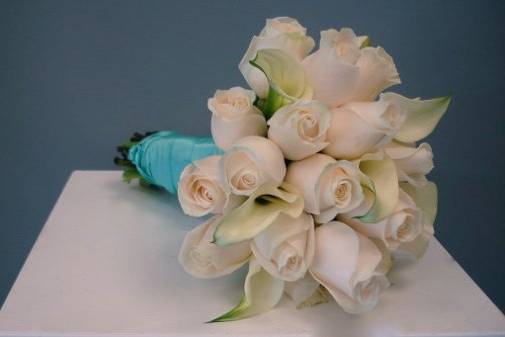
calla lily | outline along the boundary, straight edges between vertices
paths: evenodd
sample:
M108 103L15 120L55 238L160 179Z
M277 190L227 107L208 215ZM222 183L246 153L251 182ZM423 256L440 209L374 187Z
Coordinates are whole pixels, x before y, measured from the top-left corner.
M273 277L261 267L255 259L251 258L249 265L249 271L246 277L244 288L245 293L238 305L228 312L208 322L220 322L238 320L259 314L267 311L273 308L279 302L282 297L284 288L284 281Z
M311 100L312 96L312 90L308 83L304 70L300 62L284 51L279 49L263 49L258 51L256 57L250 61L251 65L257 68L264 73L268 80L269 86L268 96L263 105L263 111L267 119L271 117L277 109L285 105L293 103L299 99Z
M427 180L425 176L433 169L433 153L431 147L428 143L421 143L417 148L393 141L386 146L384 150L389 157L394 160L397 170L399 182L407 182L415 186L423 186L426 184Z
M214 234L214 241L217 245L224 246L250 239L254 237L273 223L282 214L295 218L299 217L303 210L304 204L302 196L288 184L284 183L279 187L267 184L260 187L240 206L231 211L223 217Z
M364 155L357 163L362 173L362 184L372 193L366 193L364 203L369 203L370 195L374 198L371 206L365 214L356 213L361 209L354 210L351 215L363 222L378 222L391 214L395 209L398 199L399 191L398 180L395 163L391 158L385 155L383 151Z
M407 98L395 93L385 93L381 95L381 99L392 102L400 106L402 110L406 111L407 117L403 125L394 138L402 142L416 142L428 136L434 129L445 113L451 101L451 96L441 97L427 100L413 99Z

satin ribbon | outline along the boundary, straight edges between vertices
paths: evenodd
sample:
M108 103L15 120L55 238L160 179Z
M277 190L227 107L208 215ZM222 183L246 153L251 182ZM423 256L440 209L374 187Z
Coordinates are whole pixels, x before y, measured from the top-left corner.
M177 193L177 187L180 175L186 166L194 161L213 155L219 155L224 152L217 147L211 137L193 137L181 135L171 131L160 131L145 138L131 148L128 155L129 160L134 163L142 177L150 183L164 188L169 192L174 194Z

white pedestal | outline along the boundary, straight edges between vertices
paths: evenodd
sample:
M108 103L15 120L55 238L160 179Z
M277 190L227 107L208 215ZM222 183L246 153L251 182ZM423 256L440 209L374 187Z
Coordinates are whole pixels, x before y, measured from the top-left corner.
M198 280L187 275L179 265L176 257L185 232L202 220L187 217L180 211L176 198L160 192L148 191L123 183L118 171L77 171L72 175L42 231L0 312L0 336L199 336L331 336L346 337L391 336L505 336L505 317L472 281L437 241L433 240L425 257L418 263L400 263L391 275L392 287L385 293L375 311L359 316L345 314L334 302L298 311L290 300L284 299L278 307L265 314L237 322L207 324L202 323L230 309L240 298L245 270L225 278L214 280Z

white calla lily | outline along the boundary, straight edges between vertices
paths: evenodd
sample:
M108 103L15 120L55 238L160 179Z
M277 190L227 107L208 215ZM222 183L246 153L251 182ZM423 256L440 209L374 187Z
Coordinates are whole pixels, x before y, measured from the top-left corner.
M268 121L269 128L268 133L268 138L275 142L283 152L285 158L289 160L300 160L318 152L328 145L326 141L326 132L329 126L331 118L331 112L321 103L317 101L297 101L296 103L285 106L276 111L272 118Z
M385 93L380 96L382 100L393 102L406 112L406 121L395 137L398 141L405 142L416 142L428 136L434 129L447 110L451 100L451 96L442 97L426 100L414 99L410 99L395 93Z
M376 306L380 293L390 284L382 272L377 269L382 260L382 254L372 241L345 224L341 222L330 222L320 226L316 230L316 250L313 262L309 270L316 281L325 287L337 302L348 313L361 313L369 311Z
M256 58L258 51L265 49L276 49L281 50L299 62L308 54L315 44L313 39L306 35L306 29L297 20L287 17L278 17L271 19L267 19L266 24L259 36L254 36L245 54L239 64L239 68L247 82L260 98L267 98L269 91L269 82L263 71L251 65L249 62Z
M431 147L428 143L423 143L416 147L407 146L407 145L393 141L384 147L384 151L390 158L394 160L397 170L399 182L407 182L418 187L423 186L427 183L426 175L433 169L433 155Z
M212 137L217 145L224 150L228 150L236 141L247 136L257 135L258 136L265 136L267 131L266 121L261 111L253 105L256 97L253 91L244 89L240 87L234 87L227 90L217 90L214 96L208 100L208 107L211 112L212 110L211 128Z
M284 288L284 281L271 276L268 272L261 268L260 264L252 257L249 266L249 271L246 277L244 288L244 294L238 305L228 312L209 322L220 322L237 320L253 316L267 311L275 307L282 297Z
M398 178L394 161L382 151L365 155L355 162L362 174L362 185L366 187L365 191L369 191L365 195L361 206L352 211L347 213L347 217L354 217L363 222L377 222L389 216L394 210L397 204L399 192Z
M274 114L276 110L285 105L291 104L300 99L309 100L312 98L312 89L308 83L305 72L300 62L282 50L278 49L263 49L258 51L256 57L249 62L264 74L268 81L269 87L268 96L263 104L262 111L268 119Z
M311 264L314 254L314 222L312 217L303 211L299 217L295 218L282 214L269 226L253 238L251 242L251 249L257 260L265 270L275 277L287 281L295 281L303 277Z
M218 245L224 246L235 243L251 239L275 222L282 213L293 218L299 217L303 210L303 199L294 188L285 183L279 187L266 184L257 189L242 205L236 208L225 215L214 233L214 242Z
M347 161L338 161L326 155L318 153L302 160L290 163L286 177L286 182L294 186L303 195L305 207L305 211L314 214L318 223L325 223L335 218L338 213L349 212L356 208L363 202L364 196L362 188L360 184L360 173L355 165Z
M281 184L284 179L286 168L282 152L276 144L267 138L256 136L250 136L241 139L234 144L229 151L224 154L221 160L221 170L225 185L233 194L240 195L250 195L259 187L264 184L273 184L277 186Z
M188 273L197 278L214 278L229 274L239 268L247 262L251 254L249 242L243 242L225 247L221 247L211 243L217 225L221 220L221 216L215 216L213 217L187 233L182 244L178 257L179 262Z

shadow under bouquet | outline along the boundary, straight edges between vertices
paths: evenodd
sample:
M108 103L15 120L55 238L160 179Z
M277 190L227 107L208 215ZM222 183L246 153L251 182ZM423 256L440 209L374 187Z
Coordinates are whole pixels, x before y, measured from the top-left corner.
M184 213L195 217L212 216L187 234L180 250L179 261L187 272L198 278L215 278L231 273L247 263L250 267L244 283L244 295L235 308L210 322L237 320L264 312L274 307L285 293L300 306L312 305L333 299L348 313L362 313L375 308L381 294L389 285L387 275L397 254L422 257L433 234L437 205L437 188L425 177L433 169L433 154L429 144L419 142L432 132L449 106L450 96L425 100L407 98L393 92L381 93L386 89L401 82L392 58L382 47L372 47L368 36L358 36L349 28L322 30L318 49L311 53L315 43L298 21L287 17L269 18L259 36L254 36L238 67L252 90L239 87L218 91L207 101L211 114L211 137L190 137L167 131L135 135L129 142L118 147L120 154L114 161L123 167L126 182L137 178L143 186L155 186L176 194Z

